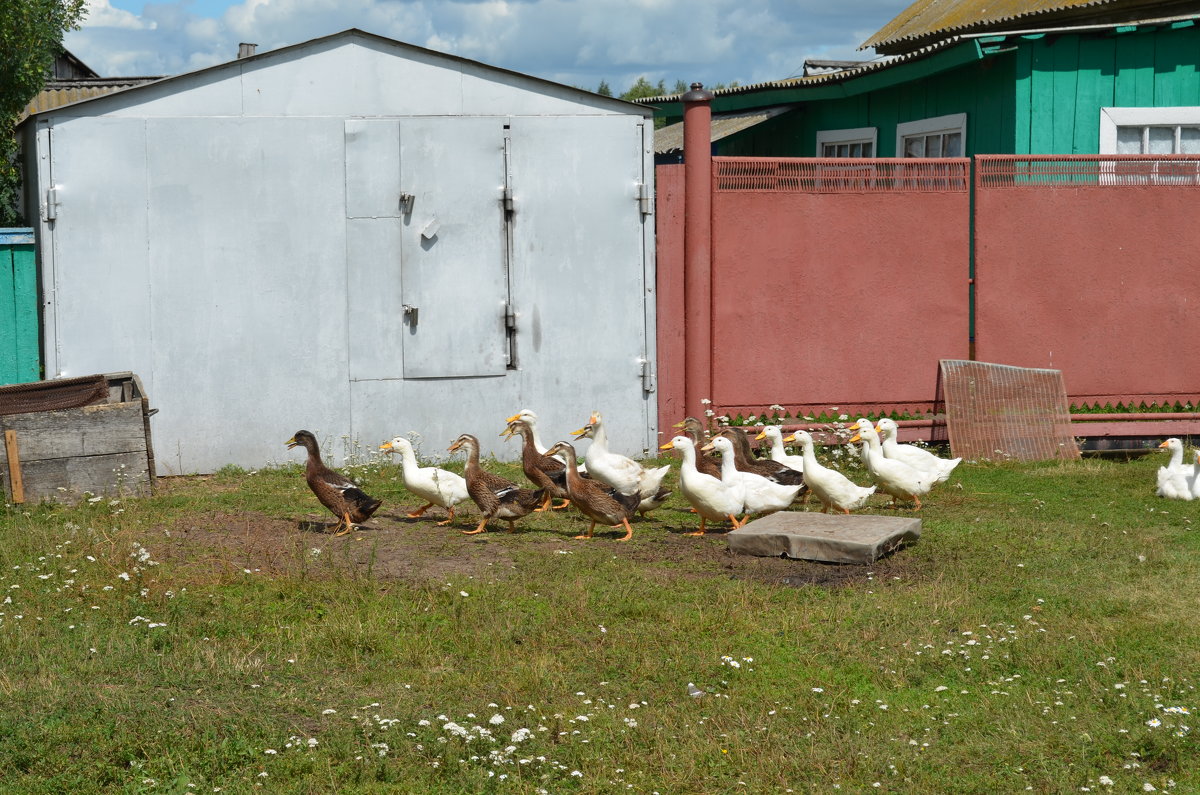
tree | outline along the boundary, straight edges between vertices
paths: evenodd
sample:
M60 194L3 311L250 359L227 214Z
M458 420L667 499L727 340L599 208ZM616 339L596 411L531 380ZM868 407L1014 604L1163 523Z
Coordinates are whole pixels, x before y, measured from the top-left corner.
M613 95L612 91L607 81L602 79L597 89L596 93L602 96L608 97L612 97Z
M20 186L20 175L15 161L16 155L15 126L20 113L42 88L56 57L63 49L63 37L66 31L77 29L86 11L86 0L6 0L0 8L0 226L12 226L23 222L17 211Z
M660 80L657 85L652 85L644 76L640 76L630 89L622 94L620 98L627 101L631 101L648 97L661 96L666 94L665 84L663 80Z

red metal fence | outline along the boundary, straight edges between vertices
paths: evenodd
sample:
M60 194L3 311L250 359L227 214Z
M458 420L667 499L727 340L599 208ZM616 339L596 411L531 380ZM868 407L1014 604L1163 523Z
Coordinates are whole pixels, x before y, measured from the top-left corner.
M711 223L712 263L710 314L713 342L707 357L714 409L724 413L756 413L775 403L805 411L928 410L935 405L939 359L970 359L972 289L976 359L1022 367L1061 369L1072 402L1171 402L1200 396L1200 371L1186 358L1189 342L1200 338L1200 293L1193 252L1200 250L1200 157L1025 156L976 156L972 181L972 160L714 158ZM689 311L683 301L682 217L683 183L668 166L658 168L660 426L700 409L684 405L683 339Z

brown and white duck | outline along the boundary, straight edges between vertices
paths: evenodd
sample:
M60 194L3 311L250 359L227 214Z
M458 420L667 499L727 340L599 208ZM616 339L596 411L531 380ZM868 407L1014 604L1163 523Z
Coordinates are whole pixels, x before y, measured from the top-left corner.
M533 484L545 490L544 502L536 511L543 511L549 507L553 497L564 501L561 505L553 506L555 510L566 508L569 504L567 482L567 466L564 461L537 450L532 426L526 421L519 419L510 419L504 432L499 434L506 439L518 434L522 440L522 450L521 459L523 472Z
M298 446L304 447L308 453L305 471L306 482L318 500L338 518L338 522L334 527L334 534L339 536L350 532L354 526L369 519L382 504L382 500L370 497L356 483L326 466L321 459L317 439L309 430L299 430L286 443L289 450Z
M772 459L760 459L755 457L747 434L735 428L725 426L716 435L727 437L733 444L734 461L737 470L759 475L782 485L804 485L804 474ZM802 487L801 492L806 491Z
M479 441L474 435L462 434L447 449L452 452L464 448L467 458L465 473L467 491L483 515L479 525L473 530L461 532L470 535L484 532L489 519L496 518L508 521L508 532L515 532L514 520L523 517L542 504L545 498L544 489L523 489L511 481L484 470L479 463Z
M632 530L628 519L638 510L640 499L637 494L623 494L592 479L585 479L579 474L576 454L573 446L562 440L548 449L547 454L561 453L567 461L566 478L567 493L571 504L591 520L587 532L575 537L581 539L592 539L596 523L600 522L616 528L624 527L627 533L617 540L626 541L632 537Z

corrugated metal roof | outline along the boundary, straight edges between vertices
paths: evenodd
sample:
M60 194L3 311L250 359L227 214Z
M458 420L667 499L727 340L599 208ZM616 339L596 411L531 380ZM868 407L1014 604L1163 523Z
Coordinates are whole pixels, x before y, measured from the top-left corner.
M724 114L714 114L712 118L710 142L714 142L773 118L795 107L794 105L783 105L744 113ZM665 126L656 130L654 136L654 149L656 154L664 154L677 151L682 151L684 143L683 121L675 124Z
M1011 30L1016 23L1028 20L1037 23L1057 17L1067 17L1077 20L1086 15L1086 10L1104 6L1107 13L1117 10L1135 9L1148 10L1157 6L1159 16L1165 4L1161 2L1149 3L1144 0L917 0L861 45L859 49L874 48L879 52L901 52L909 48L946 35L977 31L998 25Z
M31 114L55 108L75 102L109 94L159 79L159 77L131 77L127 78L90 78L74 80L49 81L26 107L17 119L18 123Z

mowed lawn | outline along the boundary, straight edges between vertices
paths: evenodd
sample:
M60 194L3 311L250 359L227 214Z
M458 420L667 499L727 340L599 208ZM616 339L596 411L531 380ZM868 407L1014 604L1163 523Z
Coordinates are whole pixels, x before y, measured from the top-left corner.
M687 539L698 522L679 497L640 523L626 545L607 530L588 542L571 538L587 526L577 514L538 515L518 522L518 532L463 536L476 515L466 507L456 527L436 528L437 508L418 521L403 516L420 502L404 492L396 466L376 463L352 472L386 505L368 529L336 539L317 531L309 521L332 522L305 487L299 467L164 480L152 499L100 499L73 507L9 505L0 512L0 791L25 793L148 792L680 793L853 792L1200 792L1196 681L1200 674L1200 504L1155 498L1155 473L1163 455L1126 462L964 464L926 500L921 541L868 568L731 557L721 533ZM892 515L881 497L867 512Z

